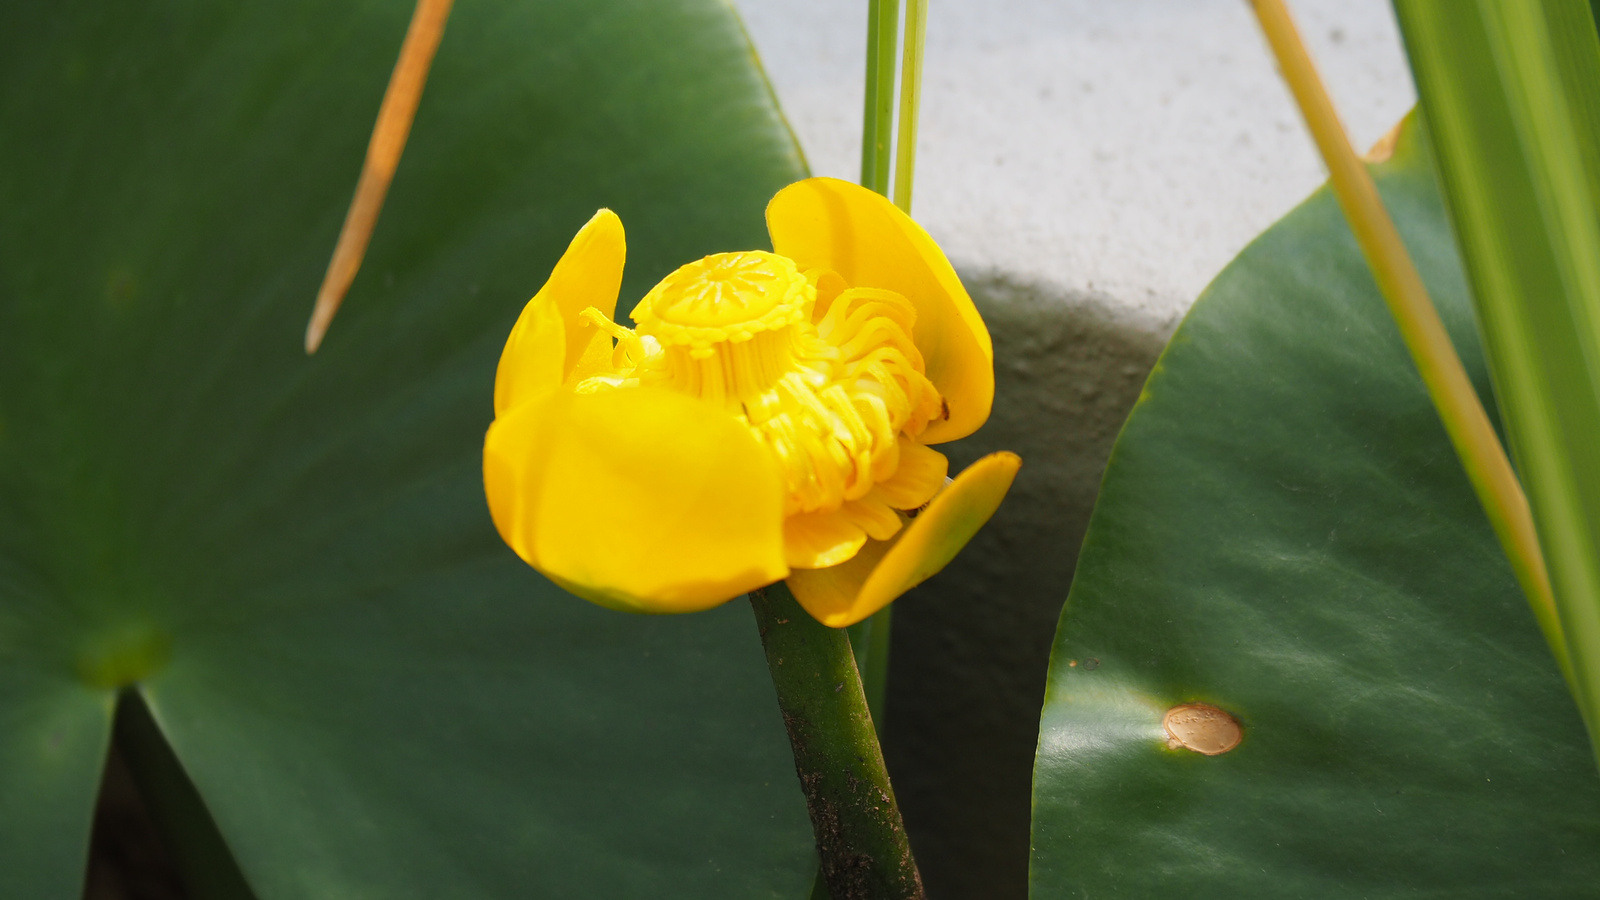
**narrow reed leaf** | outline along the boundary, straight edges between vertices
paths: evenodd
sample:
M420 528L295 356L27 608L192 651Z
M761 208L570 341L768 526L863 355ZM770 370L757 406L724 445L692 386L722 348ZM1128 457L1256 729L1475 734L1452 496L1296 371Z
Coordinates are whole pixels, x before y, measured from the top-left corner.
M1254 0L1253 7L1328 168L1333 189L1489 520L1510 561L1548 644L1570 685L1574 683L1568 651L1527 499L1434 306L1423 282L1377 192L1371 177L1351 146L1313 64L1281 0Z
M434 55L440 43L453 0L418 0L380 109L355 192L307 328L305 344L307 355L316 353L361 264L406 143Z
M1474 303L1507 434L1531 502L1592 743L1600 745L1600 567L1600 234L1596 108L1600 91L1600 43L1589 4L1570 0L1442 4L1397 0L1395 5L1437 155L1441 183L1474 292Z

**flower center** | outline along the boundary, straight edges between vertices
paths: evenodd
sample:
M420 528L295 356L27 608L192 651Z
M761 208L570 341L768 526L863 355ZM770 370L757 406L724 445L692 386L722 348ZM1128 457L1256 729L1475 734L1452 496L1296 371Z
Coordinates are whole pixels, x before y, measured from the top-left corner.
M792 260L771 253L751 251L716 254L678 268L649 292L632 313L641 334L653 335L664 346L685 346L693 358L704 359L715 354L720 345L740 344L763 332L772 332L806 320L816 290L797 270Z
M605 321L597 311L584 314L619 338L626 361L612 373L591 377L576 385L578 391L617 389L639 384L659 385L722 405L744 421L780 463L786 486L786 514L835 510L893 476L898 466L900 437L915 438L941 413L942 399L925 375L923 358L911 339L916 310L899 293L865 288L822 292L820 316L818 282L833 273L799 272L792 260L770 253L753 251L713 255L679 268L651 290L631 313L638 326L633 332Z

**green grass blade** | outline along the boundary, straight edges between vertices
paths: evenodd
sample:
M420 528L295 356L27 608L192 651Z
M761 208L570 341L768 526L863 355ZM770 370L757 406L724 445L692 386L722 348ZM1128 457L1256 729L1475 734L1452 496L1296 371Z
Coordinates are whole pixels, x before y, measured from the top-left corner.
M894 116L895 84L895 61L897 45L899 10L898 0L869 0L861 174L861 184L885 196L889 194Z
M893 202L904 212L910 213L920 96L921 75L925 43L927 0L907 0L905 19L905 33L900 83L899 131L896 142Z
M909 215L913 175L926 18L926 0L906 0L904 52L901 60L898 135L893 135L896 79L894 65L899 19L899 0L870 0L865 92L861 185L890 197L890 165L893 158L893 202ZM849 630L876 729L882 737L893 606L888 606Z
M896 65L900 19L899 0L869 0L861 179L862 185L886 197L891 193L891 163L894 156ZM848 630L877 734L882 738L892 610L891 604Z
M1474 301L1508 440L1529 496L1593 743L1600 724L1600 400L1600 190L1597 186L1596 111L1600 86L1600 44L1588 4L1574 0L1435 2L1396 0L1395 5L1436 152L1441 182L1474 292Z

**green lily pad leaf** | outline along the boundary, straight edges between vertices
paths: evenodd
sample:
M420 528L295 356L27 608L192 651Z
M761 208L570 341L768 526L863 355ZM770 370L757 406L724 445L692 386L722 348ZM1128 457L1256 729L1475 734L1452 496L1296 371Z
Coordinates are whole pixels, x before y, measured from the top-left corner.
M1032 892L1035 897L1589 897L1600 877L1600 786L1576 711L1331 193L1323 189L1256 240L1204 293L1169 344L1114 449L1054 645L1034 780ZM1481 395L1491 396L1461 270L1419 129L1412 125L1393 159L1372 169ZM1167 711L1186 703L1219 707L1243 728L1237 747L1217 755L1234 737L1209 725L1228 721L1204 710L1168 727Z
M84 690L74 679L34 666L35 660L11 655L18 647L0 644L0 810L0 846L4 846L0 884L9 897L72 897L81 892L87 851L87 834L101 766L109 737L109 700Z
M79 892L88 824L117 688L134 684L261 900L307 897L802 897L814 874L811 835L751 614L743 603L687 618L640 618L601 610L555 589L502 546L488 518L479 469L496 361L509 327L579 227L602 205L616 209L629 229L630 256L621 309L677 265L714 251L765 246L764 203L804 168L734 14L718 0L487 0L455 8L367 260L319 355L307 359L300 344L413 5L405 0L98 3L26 1L8 7L0 54L0 895L51 900Z

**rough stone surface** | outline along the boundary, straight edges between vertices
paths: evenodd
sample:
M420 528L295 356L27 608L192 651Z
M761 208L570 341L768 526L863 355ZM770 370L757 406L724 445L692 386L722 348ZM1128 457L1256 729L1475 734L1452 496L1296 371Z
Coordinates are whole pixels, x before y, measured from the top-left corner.
M997 401L994 417L978 435L947 448L956 468L993 449L1012 449L1025 459L1014 490L1001 511L949 569L896 604L885 751L930 897L940 900L1019 900L1027 895L1031 769L1049 648L1110 446L1167 336L1207 283L1245 244L1321 184L1325 173L1243 0L937 0L931 6L914 213L952 257L990 325L996 347ZM858 0L735 0L815 173L854 180L858 173L866 6ZM1381 136L1415 101L1391 13L1385 0L1290 0L1354 140L1363 149Z

